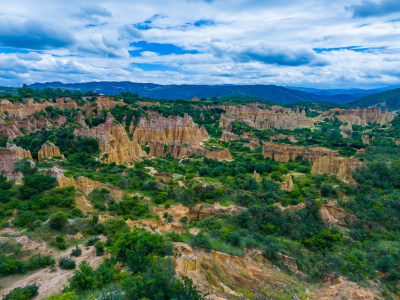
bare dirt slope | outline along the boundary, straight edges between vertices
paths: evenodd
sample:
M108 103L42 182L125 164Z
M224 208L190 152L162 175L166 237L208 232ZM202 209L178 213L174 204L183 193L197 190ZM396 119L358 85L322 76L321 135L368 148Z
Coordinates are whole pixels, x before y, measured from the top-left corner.
M74 270L64 270L59 268L57 263L55 271L52 271L50 267L21 275L8 276L4 278L0 279L0 287L5 287L0 290L0 297L8 293L16 287L23 287L35 283L39 286L39 294L35 299L41 299L59 293L68 282L68 278L73 275ZM92 267L97 268L103 261L104 257L96 256L96 250L93 246L87 247L81 246L82 252L82 256L74 258L77 265L84 260L88 261ZM71 252L72 248L67 250L54 257L57 262L60 258L69 256ZM100 238L105 241L104 237Z

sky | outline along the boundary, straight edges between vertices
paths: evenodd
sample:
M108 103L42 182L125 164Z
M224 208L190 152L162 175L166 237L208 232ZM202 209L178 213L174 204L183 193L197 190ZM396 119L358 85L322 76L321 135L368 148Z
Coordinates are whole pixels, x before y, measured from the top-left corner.
M0 0L0 86L20 86L24 83L59 81L65 83L93 81L121 81L148 82L162 84L268 84L322 88L371 88L400 86L400 0L293 0L289 1L275 0L103 0L94 1L75 0Z

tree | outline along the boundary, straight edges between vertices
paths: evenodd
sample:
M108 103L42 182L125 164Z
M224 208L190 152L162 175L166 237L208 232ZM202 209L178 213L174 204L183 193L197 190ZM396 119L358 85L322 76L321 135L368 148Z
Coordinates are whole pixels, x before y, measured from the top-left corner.
M57 212L59 213L54 214L50 220L49 223L51 228L57 230L62 230L64 227L68 219L67 215L66 214L62 212Z
M70 285L70 287L78 292L80 292L93 288L95 285L95 272L92 267L91 267L87 261L82 261L80 265L79 264L79 269L74 271L74 275L69 279Z

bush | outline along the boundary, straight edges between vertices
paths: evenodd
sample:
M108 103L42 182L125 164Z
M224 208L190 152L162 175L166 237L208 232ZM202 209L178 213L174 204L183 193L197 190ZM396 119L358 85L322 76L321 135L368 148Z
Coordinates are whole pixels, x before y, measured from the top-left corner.
M82 251L77 245L76 248L72 250L71 255L72 256L78 257L81 256Z
M94 278L95 276L95 272L92 267L91 267L87 261L82 261L80 265L79 264L79 269L74 271L74 275L69 279L71 289L81 292L92 288L95 286L95 282Z
M86 246L92 246L96 244L96 242L100 240L98 237L93 237L91 238L87 241Z
M3 300L24 300L32 298L38 295L38 291L39 287L35 284L31 285L30 285L23 287L18 287L14 289L8 294L4 296L3 295Z
M62 212L57 212L59 213L54 214L50 220L49 223L51 228L57 230L62 230L64 227L68 219L67 215L66 214Z
M64 237L61 235L57 235L59 236L56 236L55 240L50 244L55 247L56 247L61 250L65 250L67 247L67 245L66 245Z
M208 237L203 234L204 233L199 233L191 238L190 241L191 246L198 247L202 248L211 249L211 243Z
M97 256L101 256L105 253L104 252L105 243L101 241L97 241L94 246L96 249L96 254Z
M65 269L69 270L71 269L75 269L76 265L75 261L69 258L61 258L59 261L59 265L61 269Z

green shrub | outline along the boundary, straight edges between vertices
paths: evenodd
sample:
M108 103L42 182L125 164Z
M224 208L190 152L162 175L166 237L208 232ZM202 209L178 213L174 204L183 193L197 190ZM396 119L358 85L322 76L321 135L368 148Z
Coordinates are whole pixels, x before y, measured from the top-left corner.
M87 241L86 246L92 246L96 244L96 242L100 240L98 237L93 237L91 238Z
M68 269L66 270L74 269L76 268L76 264L75 261L69 258L64 257L59 260L59 265L61 269Z
M71 256L73 256L77 257L81 256L82 252L82 251L77 245L76 248L71 251Z
M66 214L62 212L58 212L52 216L49 222L51 228L59 231L63 229L68 219L67 215Z
M30 285L23 287L18 287L14 289L8 294L3 296L3 300L25 300L30 299L38 295L38 291L39 287L35 284L31 285Z

